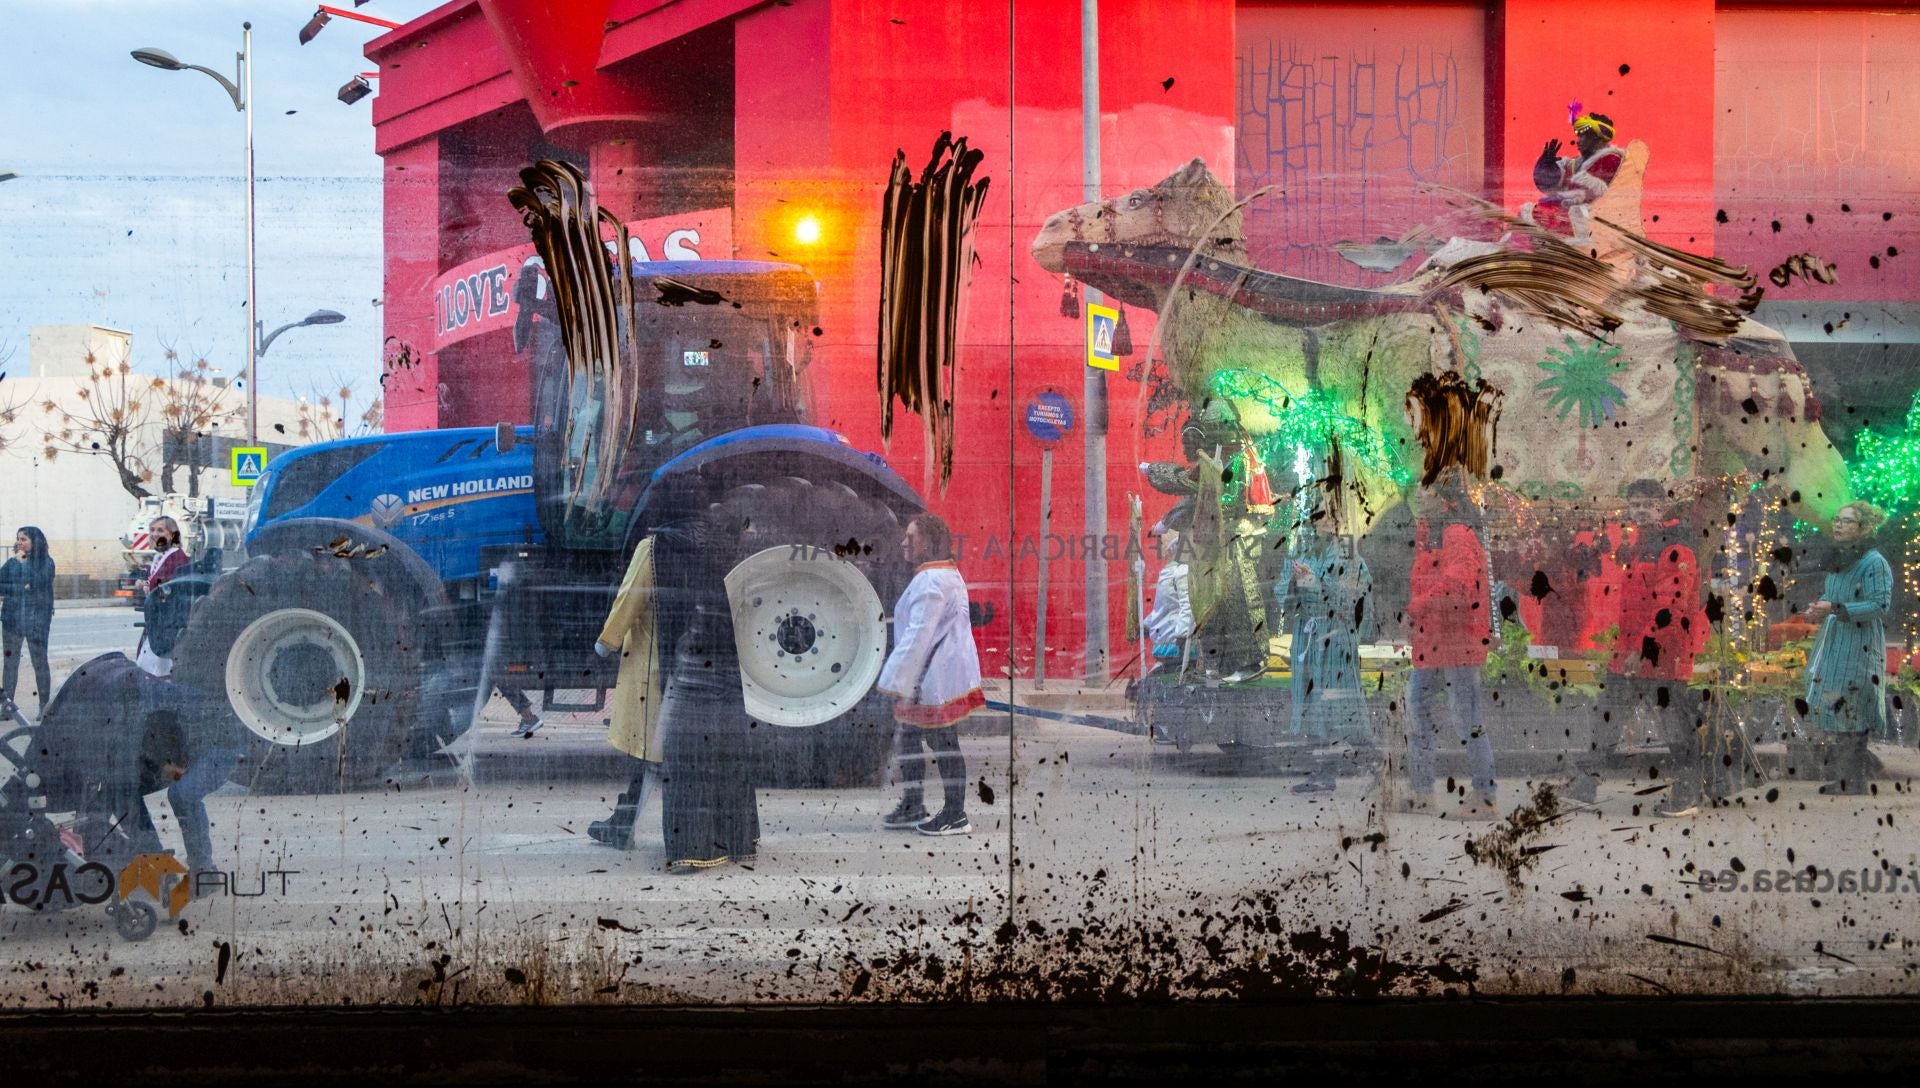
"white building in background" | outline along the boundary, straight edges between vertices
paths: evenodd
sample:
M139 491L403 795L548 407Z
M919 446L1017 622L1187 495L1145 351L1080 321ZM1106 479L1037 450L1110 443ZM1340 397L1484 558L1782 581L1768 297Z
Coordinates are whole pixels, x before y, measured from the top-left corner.
M0 380L0 404L14 408L15 422L0 426L7 448L0 456L0 536L9 551L15 529L33 524L45 531L58 568L61 596L88 596L107 592L125 567L121 537L140 505L122 486L108 457L63 451L49 460L43 433L59 429L60 412L44 409L50 401L79 417L80 391L87 387L88 359L116 361L131 358L131 333L87 324L33 326L29 333L29 357L24 366L13 359ZM245 390L235 388L222 404L239 410L214 431L215 464L200 475L201 496L244 499L246 490L230 486L226 451L233 445L246 445ZM301 443L287 438L298 434L299 404L284 398L259 398L260 444L269 448L271 456ZM158 495L162 428L157 410L150 415L140 447L153 450L151 490ZM175 472L176 491L187 491L185 469Z

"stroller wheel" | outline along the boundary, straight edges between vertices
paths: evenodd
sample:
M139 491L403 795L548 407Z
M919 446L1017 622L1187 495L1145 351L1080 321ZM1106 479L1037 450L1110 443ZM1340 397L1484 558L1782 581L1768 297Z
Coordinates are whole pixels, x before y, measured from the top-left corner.
M108 911L120 936L129 941L144 941L157 930L157 911L153 905L143 900L128 900L108 907Z

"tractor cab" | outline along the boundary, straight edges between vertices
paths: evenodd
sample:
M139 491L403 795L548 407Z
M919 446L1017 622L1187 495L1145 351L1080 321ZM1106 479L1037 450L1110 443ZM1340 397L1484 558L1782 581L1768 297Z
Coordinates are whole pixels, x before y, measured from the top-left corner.
M542 526L550 540L567 548L606 550L624 546L636 502L661 466L705 441L751 426L804 423L809 411L806 373L817 314L817 293L812 279L797 266L764 262L690 261L635 263L632 268L633 313L619 324L619 349L609 366L570 366L560 336L544 337L534 360L535 471Z

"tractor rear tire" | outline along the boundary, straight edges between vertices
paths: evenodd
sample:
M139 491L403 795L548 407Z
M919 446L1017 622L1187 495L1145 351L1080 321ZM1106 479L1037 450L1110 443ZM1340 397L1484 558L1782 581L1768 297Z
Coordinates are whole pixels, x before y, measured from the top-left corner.
M218 582L196 609L175 650L175 679L210 696L222 696L244 730L249 755L235 774L236 781L262 792L315 793L358 790L374 783L397 760L417 713L422 675L421 649L409 604L359 567L359 561L314 552L257 557Z
M833 551L862 570L889 612L907 580L899 545L904 527L886 505L862 498L843 483L784 477L766 483L737 486L723 497L721 505L748 513L750 541L743 548L743 554L781 545L801 545ZM892 749L893 725L888 701L870 691L855 708L833 720L811 728L784 727L755 722L752 729L755 785L766 788L862 788L882 785Z

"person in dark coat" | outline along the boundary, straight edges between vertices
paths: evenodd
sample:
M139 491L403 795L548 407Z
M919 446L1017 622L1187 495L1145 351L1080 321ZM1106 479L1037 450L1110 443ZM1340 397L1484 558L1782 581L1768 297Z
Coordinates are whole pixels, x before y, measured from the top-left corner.
M233 774L245 755L240 727L223 698L149 675L119 652L99 656L79 666L46 708L35 732L35 746L47 755L41 771L52 804L98 816L129 834L132 853L162 853L161 839L144 802L147 795L165 788L182 836L192 886L198 886L200 874L219 867L204 798Z
M659 590L665 604L660 633L662 644L673 647L660 709L663 758L661 776L662 828L669 871L683 873L754 860L760 835L751 761L751 722L745 709L731 611L723 578L741 557L750 511L718 504L687 522L657 533Z
M220 869L205 799L233 778L245 758L244 740L224 698L210 697L205 693L164 679L136 675L146 716L145 753L164 752L160 778L179 826L191 886L197 891L203 883L201 874ZM150 819L142 806L136 815L150 827Z
M56 569L44 534L38 527L26 526L18 529L13 554L0 569L0 595L4 595L4 603L0 605L0 641L4 646L4 668L0 683L0 691L10 703L15 698L22 649L31 654L37 687L35 694L37 708L44 709L52 694L48 649L54 602L53 588Z

